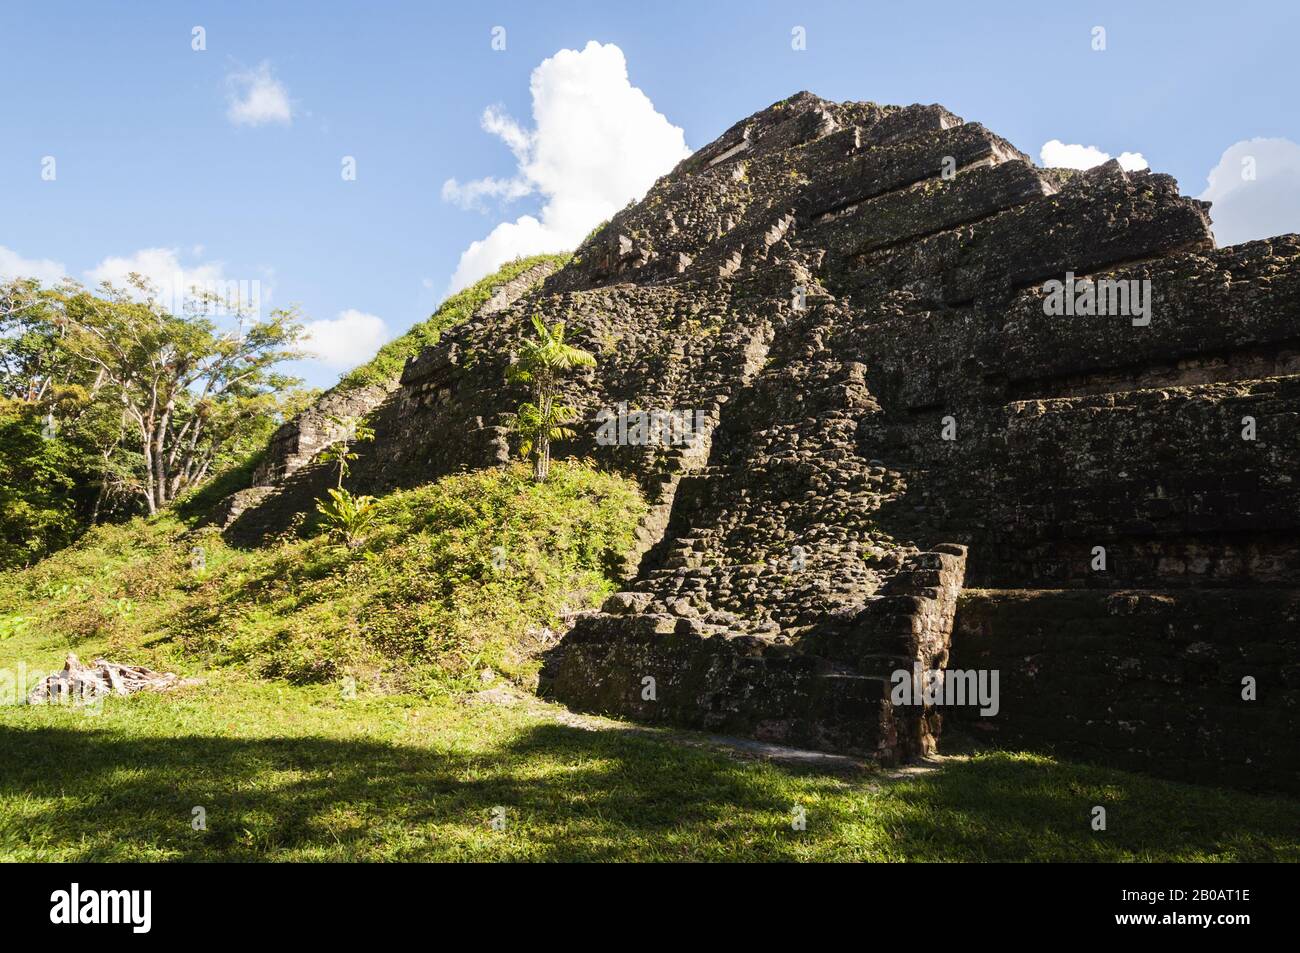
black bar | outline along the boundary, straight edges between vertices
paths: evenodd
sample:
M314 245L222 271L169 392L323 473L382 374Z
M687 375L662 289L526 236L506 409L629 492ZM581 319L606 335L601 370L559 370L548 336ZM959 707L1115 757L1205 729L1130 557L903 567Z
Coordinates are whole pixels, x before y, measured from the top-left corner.
M875 937L942 937L949 927L965 938L1003 939L1138 934L1149 936L1230 938L1248 930L1294 927L1289 868L1263 865L970 865L960 864L728 866L722 869L625 865L615 871L574 864L562 871L530 869L521 865L231 865L16 865L0 866L0 905L8 939L32 933L88 939L110 936L131 942L241 940L340 940L348 935L395 942L408 929L433 942L458 924L486 940L511 923L530 923L530 939L549 922L560 936L613 915L627 923L627 941L689 930L693 940L713 933L731 939L750 934L761 940L775 923L839 925ZM88 891L149 891L149 930L138 934L130 921L116 924L51 923L58 890L69 894L75 881L83 905ZM1120 919L1152 917L1151 923Z

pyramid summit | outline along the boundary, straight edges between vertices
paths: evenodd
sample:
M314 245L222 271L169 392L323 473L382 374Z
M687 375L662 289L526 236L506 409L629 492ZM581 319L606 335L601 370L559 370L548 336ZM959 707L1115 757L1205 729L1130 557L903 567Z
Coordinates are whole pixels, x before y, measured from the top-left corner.
M943 724L965 721L988 737L1199 781L1300 790L1297 752L1300 593L1300 235L1216 248L1208 204L1183 196L1171 176L1106 164L1085 171L1040 168L1008 141L940 106L832 103L803 91L735 124L594 232L561 269L544 262L521 272L472 315L408 361L393 386L333 393L326 400L369 415L377 439L356 447L353 484L373 494L511 460L509 419L525 395L505 377L533 316L568 322L571 339L598 359L563 385L580 421L557 451L636 478L650 504L618 593L597 612L581 614L544 662L539 691L573 707L899 762L941 749ZM331 439L320 411L282 427L252 486L221 512L229 537L251 542L282 531L323 493L331 478L311 457ZM965 673L973 687L998 686L997 703L941 704L961 693L898 691L919 672Z

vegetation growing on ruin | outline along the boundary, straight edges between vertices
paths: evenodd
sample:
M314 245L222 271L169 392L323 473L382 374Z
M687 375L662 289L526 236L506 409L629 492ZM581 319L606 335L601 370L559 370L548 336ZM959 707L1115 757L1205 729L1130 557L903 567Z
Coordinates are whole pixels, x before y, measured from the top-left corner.
M577 369L595 367L596 359L588 352L565 342L565 322L561 321L547 325L540 317L532 316L533 336L525 340L515 363L509 368L507 380L527 386L533 399L520 405L515 417L514 428L520 438L520 450L524 457L534 457L534 480L539 483L545 482L549 473L551 458L551 442L573 437L575 433L568 425L577 421L577 410L558 401L557 392L561 378L566 374Z
M466 320L493 295L495 289L541 263L551 261L562 267L569 259L569 254L543 254L517 259L508 263L492 274L447 298L430 317L383 346L371 360L345 375L337 385L338 389L353 389L371 385L386 386L396 381L409 357L434 344L446 330Z
M535 485L525 465L453 476L417 489L394 493L378 502L361 545L340 548L326 533L250 551L229 548L215 531L194 532L175 513L98 528L76 545L29 569L0 577L0 619L22 618L38 636L83 654L90 643L109 656L175 669L214 665L299 683L352 679L377 691L404 688L436 693L475 683L489 671L527 680L534 664L530 652L566 613L588 607L611 591L610 570L627 548L644 505L632 483L567 460L554 464L547 484ZM196 546L201 549L203 568L193 569Z

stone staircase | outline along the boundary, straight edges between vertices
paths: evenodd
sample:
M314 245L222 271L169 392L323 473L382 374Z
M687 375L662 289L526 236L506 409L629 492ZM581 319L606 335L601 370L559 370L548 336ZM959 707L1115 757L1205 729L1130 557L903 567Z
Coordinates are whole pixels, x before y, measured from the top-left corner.
M935 670L947 661L952 622L965 564L964 547L945 546L909 557L876 596L855 607L825 616L797 640L778 634L745 634L725 625L711 625L688 615L656 611L643 592L616 593L598 613L584 614L547 659L539 684L543 694L581 702L582 709L625 714L647 722L685 725L703 730L749 735L766 741L867 755L889 765L936 751L943 713L917 696L915 704L896 704L893 697L900 678L914 679L913 666Z

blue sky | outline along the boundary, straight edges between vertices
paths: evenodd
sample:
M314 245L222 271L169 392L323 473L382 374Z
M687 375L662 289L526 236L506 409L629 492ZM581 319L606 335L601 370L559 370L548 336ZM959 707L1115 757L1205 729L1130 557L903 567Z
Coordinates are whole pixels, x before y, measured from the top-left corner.
M698 149L739 119L803 88L827 98L898 103L939 102L1005 136L1036 159L1045 141L1090 145L1108 153L1136 152L1197 196L1221 158L1233 168L1251 139L1300 142L1295 53L1300 42L1300 3L1145 3L691 3L169 2L7 0L0 9L0 129L0 264L55 263L81 281L109 260L162 248L193 273L263 281L274 307L296 302L310 321L334 321L333 362L304 361L297 369L315 385L329 385L345 367L429 313L448 290L466 249L500 225L564 200L565 235L598 210L573 192L603 167L574 171L574 160L530 177L519 167L545 154L547 135L578 151L598 149L580 138L628 123L618 146L635 156L608 166L615 188L641 189L683 148ZM1235 237L1252 237L1251 228L1299 231L1300 152L1275 143L1259 147L1263 188ZM629 81L654 107L627 109L635 96L577 58L551 75L550 124L534 126L530 76L545 59L594 41L621 49ZM443 184L488 178L517 197L458 204ZM569 85L599 84L582 108L613 112L567 129ZM488 106L509 119L497 135L481 127ZM512 132L536 139L518 156L502 140ZM806 50L792 50L791 29L806 28ZM1092 50L1093 27L1106 28L1106 50ZM355 182L340 175L344 155L356 159ZM206 50L191 49L194 26L204 27ZM493 26L505 27L505 50L492 49ZM54 181L40 176L47 155L57 160ZM263 79L271 98L247 102Z

